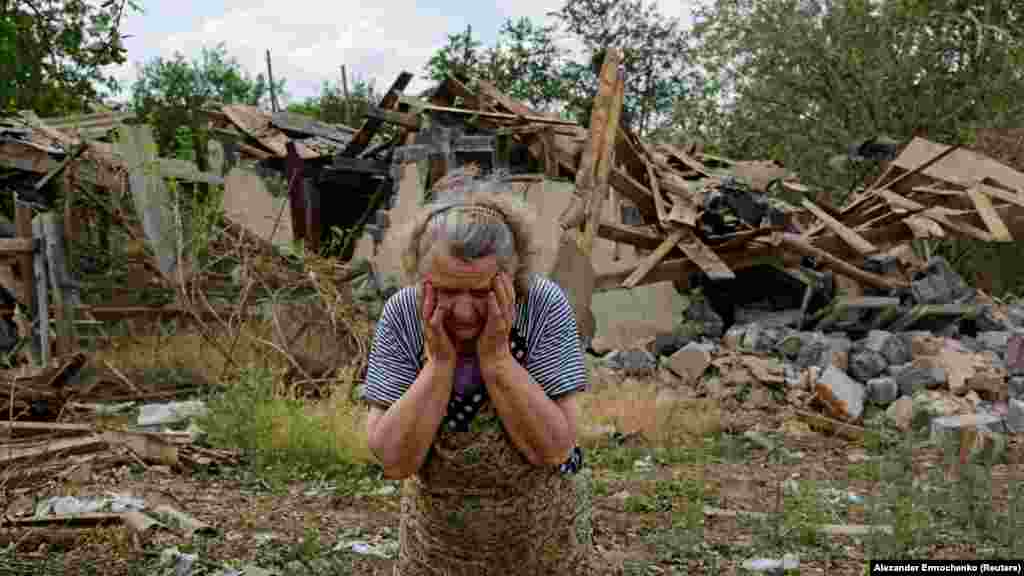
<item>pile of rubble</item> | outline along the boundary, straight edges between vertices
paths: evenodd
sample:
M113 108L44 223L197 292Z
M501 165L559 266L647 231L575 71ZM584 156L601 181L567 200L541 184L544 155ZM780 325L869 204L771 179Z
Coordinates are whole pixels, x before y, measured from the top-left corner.
M935 256L911 283L911 302L880 298L887 306L868 306L863 300L840 298L824 309L816 329L802 328L800 309L774 312L742 310L736 323L729 325L713 310L709 299L695 291L689 298L683 321L673 332L650 338L626 350L606 350L598 337L591 348L605 366L630 375L657 376L671 388L687 390L690 394L759 409L777 405L775 399L785 398L785 404L854 425L863 423L870 406L876 406L897 428L907 430L919 413L929 414L933 433L977 427L991 432L1024 432L1024 305L1005 306L968 287L943 258Z

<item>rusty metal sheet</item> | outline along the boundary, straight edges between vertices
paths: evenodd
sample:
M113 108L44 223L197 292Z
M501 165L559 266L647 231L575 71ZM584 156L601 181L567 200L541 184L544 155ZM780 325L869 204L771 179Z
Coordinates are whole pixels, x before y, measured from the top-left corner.
M287 158L286 145L291 139L281 130L273 126L270 115L253 106L239 105L223 106L222 111L237 127L280 158ZM321 157L320 153L309 148L301 142L296 142L296 150L301 159L311 159Z

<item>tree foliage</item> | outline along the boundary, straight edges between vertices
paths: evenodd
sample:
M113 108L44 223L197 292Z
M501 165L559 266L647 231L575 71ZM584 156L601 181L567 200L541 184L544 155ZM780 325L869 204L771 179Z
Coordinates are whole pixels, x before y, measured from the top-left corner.
M41 115L46 116L88 111L88 105L98 102L104 89L117 93L118 86L107 66L125 63L126 55L120 31L121 22L127 10L139 9L139 5L130 0L106 0L100 4L81 0L0 0L0 111L31 109Z
M745 157L774 157L785 161L808 182L836 184L827 160L858 140L884 134L903 140L918 134L945 141L961 140L972 128L985 125L1002 125L1024 113L1024 101L1018 96L1024 88L1021 7L1012 0L995 0L984 3L953 0L715 0L696 11L697 60L722 91L703 95L700 103L683 100L676 116L682 124L693 110L717 110L692 127L726 147L730 154Z
M383 96L377 90L373 81L355 77L348 88L347 98L344 86L341 82L334 82L324 81L321 86L320 94L289 105L287 109L292 112L307 115L323 122L342 124L353 127L360 125L370 105L376 105Z
M472 35L472 29L449 35L447 44L432 55L426 67L427 77L440 81L449 73L492 82L503 92L540 110L564 112L585 124L589 120L590 104L597 90L597 78L607 47L614 46L622 50L626 85L623 117L641 134L649 133L669 119L675 100L688 89L686 71L686 33L678 19L666 17L651 3L641 0L567 0L559 11L551 13L557 24L541 25L527 18L506 19L493 46L487 47ZM583 54L574 54L563 40L579 43L583 48Z
M132 105L137 115L152 124L160 153L166 155L180 154L184 150L205 150L206 144L204 108L218 104L244 104L267 107L269 86L263 74L251 77L233 57L229 56L225 46L221 44L214 48L203 48L200 57L189 62L180 52L170 58L157 57L139 68L137 78L132 87ZM283 94L285 79L275 80L277 94ZM204 154L197 154L195 159L204 170Z
M538 25L528 18L506 19L500 29L494 46L484 48L482 42L474 38L470 26L464 32L449 35L447 44L432 55L426 66L426 77L440 82L449 74L474 80L482 79L493 83L499 90L539 110L551 110L568 97L567 85L561 71L567 63L568 52L557 44L555 27Z
M588 52L585 64L576 63L566 68L564 75L570 83L573 100L580 106L592 99L597 90L596 79L607 48L616 47L623 51L622 67L625 74L624 117L633 119L632 127L642 134L650 132L668 119L676 101L691 89L688 82L687 33L678 18L666 17L654 3L643 0L567 0L562 8L552 14L574 38L582 42Z

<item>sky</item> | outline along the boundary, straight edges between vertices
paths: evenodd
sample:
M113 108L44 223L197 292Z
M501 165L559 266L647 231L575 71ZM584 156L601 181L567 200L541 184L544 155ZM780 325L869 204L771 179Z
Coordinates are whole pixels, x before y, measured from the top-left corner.
M464 31L468 25L485 46L492 44L505 18L531 17L535 22L554 23L545 13L560 9L563 0L504 0L456 2L441 0L293 0L272 3L261 0L212 0L201 2L157 0L140 0L144 12L127 14L122 24L122 33L130 36L125 40L128 62L110 69L125 88L120 98L125 98L136 75L136 67L157 57L171 58L178 51L190 59L200 54L203 47L213 47L223 41L228 51L253 76L266 70L266 50L270 50L275 80L284 78L291 102L318 95L322 81L340 81L340 68L343 63L351 77L374 80L378 91L384 91L403 69L416 75L406 93L419 93L431 84L421 76L431 53L445 45L448 35ZM680 18L689 25L691 0L655 0L663 14Z

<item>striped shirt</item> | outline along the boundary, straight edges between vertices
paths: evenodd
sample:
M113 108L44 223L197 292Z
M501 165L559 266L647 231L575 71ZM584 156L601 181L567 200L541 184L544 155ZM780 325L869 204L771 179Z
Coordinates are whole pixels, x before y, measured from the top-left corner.
M541 386L551 399L568 393L587 390L588 382L582 348L572 307L560 287L555 282L535 274L529 281L528 297L521 302L517 311L515 330L526 339L527 352L525 365L532 379ZM412 286L400 290L387 300L377 325L368 363L362 397L365 401L388 406L399 399L415 380L421 368L420 360L424 347L416 287Z

